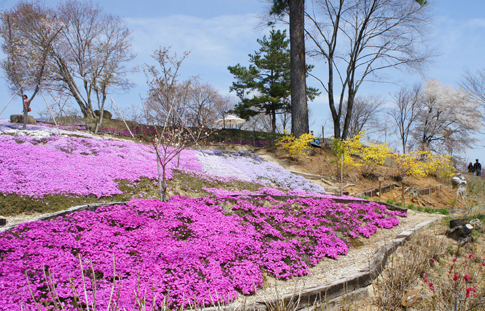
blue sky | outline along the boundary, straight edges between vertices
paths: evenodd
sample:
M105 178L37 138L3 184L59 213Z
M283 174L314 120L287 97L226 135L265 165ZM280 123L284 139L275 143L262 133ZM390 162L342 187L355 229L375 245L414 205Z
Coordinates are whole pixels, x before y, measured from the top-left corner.
M254 53L259 47L256 40L270 31L257 25L262 21L257 16L264 14L268 3L263 0L201 0L154 1L103 0L98 2L106 11L124 17L132 33L134 51L137 55L133 65L153 64L150 55L156 48L170 46L177 52L192 51L182 67L183 78L199 74L203 81L208 82L223 94L228 94L232 79L226 66L238 64L247 65L249 53ZM425 78L440 79L447 83L457 87L465 70L474 70L485 67L485 1L479 0L458 1L454 0L429 0L432 6L432 27L429 31L432 45L438 49L441 55L436 57L423 76L408 74L394 69L386 73L396 84L367 84L359 91L361 95L378 94L388 99L399 87L398 83L410 85ZM122 107L127 108L133 105L140 105L140 93L143 97L147 91L144 74L140 72L131 77L136 86L127 94L112 94L115 101ZM325 120L329 117L326 94L323 94L310 104L314 114L312 129L320 131ZM0 86L0 95L4 103L0 102L1 110L11 96L4 81ZM7 118L11 114L21 112L20 103L15 102L10 105L0 118ZM43 110L45 105L41 97L37 97L32 104L33 112ZM479 158L485 150L482 148L468 151L469 159ZM12 0L0 0L0 9L9 9L17 3ZM43 2L49 6L53 6L60 1L50 0ZM323 66L317 61L309 58L308 62L317 66ZM307 84L318 87L317 83L309 79Z

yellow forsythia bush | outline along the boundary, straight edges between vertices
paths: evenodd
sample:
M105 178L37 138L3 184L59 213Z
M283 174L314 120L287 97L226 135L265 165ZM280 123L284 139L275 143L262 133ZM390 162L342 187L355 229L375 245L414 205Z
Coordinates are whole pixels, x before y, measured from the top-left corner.
M385 160L390 157L391 148L387 147L387 143L381 144L370 142L363 143L363 141L366 137L365 131L346 140L341 141L341 145L344 152L344 167L360 167L365 165L366 169L370 171L374 169L376 165L380 165L384 164ZM361 160L354 159L351 155L357 155L361 157Z
M428 151L412 151L406 154L395 153L392 156L398 168L399 175L404 176L404 175L418 177L423 177L440 173L444 177L450 176L454 169L451 160L451 156L440 154Z
M298 138L292 135L288 134L288 131L283 131L286 135L276 140L276 144L280 145L287 150L290 156L298 158L305 153L305 150L309 149L308 144L316 139L313 134L303 134Z

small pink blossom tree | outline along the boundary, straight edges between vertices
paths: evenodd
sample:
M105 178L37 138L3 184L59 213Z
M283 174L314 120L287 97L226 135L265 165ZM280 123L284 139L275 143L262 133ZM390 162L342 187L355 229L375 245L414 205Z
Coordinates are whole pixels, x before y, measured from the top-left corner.
M146 66L145 72L147 76L149 88L148 96L144 103L145 118L159 125L156 128L156 135L153 141L153 145L156 151L159 176L159 184L160 200L166 201L167 182L167 178L166 174L168 166L174 158L178 157L178 168L181 153L184 149L190 146L195 146L199 147L199 142L207 138L212 132L208 127L213 118L198 117L196 122L192 122L191 127L189 124L190 114L188 109L191 96L193 80L182 81L178 82L179 70L183 61L190 54L186 52L179 59L176 54L170 56L170 48L161 48L155 51L153 57L158 63L160 70L155 66Z

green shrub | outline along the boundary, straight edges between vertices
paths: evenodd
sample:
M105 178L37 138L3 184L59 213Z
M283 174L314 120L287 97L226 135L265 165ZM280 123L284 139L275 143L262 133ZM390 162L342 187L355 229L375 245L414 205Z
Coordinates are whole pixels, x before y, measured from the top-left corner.
M443 209L439 209L438 212L443 215L449 215L450 213L450 211L448 209L444 208Z

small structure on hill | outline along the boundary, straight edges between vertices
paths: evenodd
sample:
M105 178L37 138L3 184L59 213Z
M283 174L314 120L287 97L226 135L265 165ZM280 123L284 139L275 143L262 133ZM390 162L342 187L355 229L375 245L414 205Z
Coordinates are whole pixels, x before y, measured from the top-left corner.
M224 117L224 118L216 120L215 122L220 125L222 124L224 127L225 128L227 124L231 129L232 125L235 125L242 124L246 122L247 121L243 119L233 115L228 115Z

